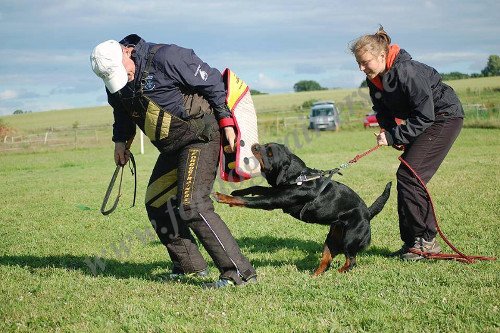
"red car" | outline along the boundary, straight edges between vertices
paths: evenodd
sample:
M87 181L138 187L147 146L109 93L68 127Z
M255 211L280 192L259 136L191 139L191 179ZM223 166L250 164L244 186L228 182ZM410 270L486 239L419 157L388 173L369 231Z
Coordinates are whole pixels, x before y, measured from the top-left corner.
M372 112L368 114L367 114L363 121L363 124L365 129L369 127L378 127L379 125L375 115L376 114ZM403 122L401 119L397 118L395 118L396 123L399 125Z

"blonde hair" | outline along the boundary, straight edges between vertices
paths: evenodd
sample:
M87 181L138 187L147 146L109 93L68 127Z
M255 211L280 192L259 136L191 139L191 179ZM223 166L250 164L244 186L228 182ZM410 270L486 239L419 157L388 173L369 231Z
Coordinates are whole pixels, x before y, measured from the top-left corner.
M387 56L389 50L389 46L391 42L391 39L388 34L384 30L382 25L380 25L378 31L374 34L370 34L362 36L353 41L349 47L351 52L355 55L361 55L368 51L373 55L378 56L384 50Z

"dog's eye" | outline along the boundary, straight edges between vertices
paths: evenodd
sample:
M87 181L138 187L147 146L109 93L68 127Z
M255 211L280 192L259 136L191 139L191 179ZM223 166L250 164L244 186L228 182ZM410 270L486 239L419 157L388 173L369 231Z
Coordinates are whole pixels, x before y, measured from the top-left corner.
M270 148L268 148L267 151L267 155L268 157L272 157L273 155L272 149Z

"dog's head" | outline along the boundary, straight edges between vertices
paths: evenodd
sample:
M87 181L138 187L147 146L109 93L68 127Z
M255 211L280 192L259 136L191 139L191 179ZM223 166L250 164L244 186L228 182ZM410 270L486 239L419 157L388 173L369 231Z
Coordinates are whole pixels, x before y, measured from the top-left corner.
M305 163L295 155L284 145L276 143L268 143L263 145L255 144L252 147L252 152L253 154L259 162L261 170L269 184L274 187L293 182L306 167Z

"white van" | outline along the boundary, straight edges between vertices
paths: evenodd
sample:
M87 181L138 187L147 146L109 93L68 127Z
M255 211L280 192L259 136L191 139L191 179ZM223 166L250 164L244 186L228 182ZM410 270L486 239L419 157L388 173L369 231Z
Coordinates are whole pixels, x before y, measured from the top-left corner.
M338 109L333 101L322 101L320 102L316 102L312 105L309 117L309 129L318 130L338 130L340 126L339 110Z

